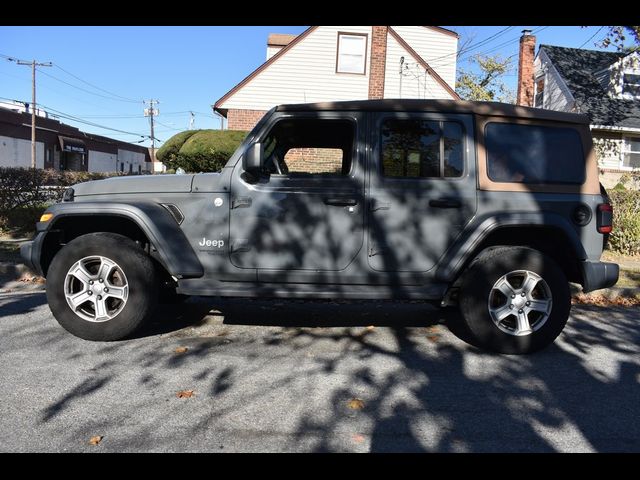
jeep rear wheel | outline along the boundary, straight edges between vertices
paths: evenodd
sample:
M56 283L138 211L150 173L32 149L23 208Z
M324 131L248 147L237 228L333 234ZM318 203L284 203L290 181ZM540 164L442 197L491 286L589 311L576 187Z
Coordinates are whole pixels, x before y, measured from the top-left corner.
M74 335L87 340L109 341L122 339L137 330L153 312L157 298L157 286L155 269L152 261L136 243L127 237L111 233L93 233L78 237L60 250L53 259L47 275L47 299L52 312L61 326Z
M463 278L460 294L460 308L464 321L472 340L480 346L500 353L515 354L531 353L550 345L565 327L570 311L570 292L567 280L562 270L551 258L533 249L517 247L498 247L482 254L473 262Z

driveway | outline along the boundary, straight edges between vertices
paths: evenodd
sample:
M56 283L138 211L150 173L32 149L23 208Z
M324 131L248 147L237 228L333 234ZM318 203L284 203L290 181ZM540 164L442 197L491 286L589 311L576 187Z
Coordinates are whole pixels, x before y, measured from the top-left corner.
M483 353L461 341L442 323L442 314L421 303L364 302L351 304L193 299L181 307L163 307L148 330L132 340L110 343L92 343L75 338L61 329L51 316L42 293L0 295L0 380L3 392L0 407L0 451L214 451L313 451L366 452L404 451L463 452L640 451L640 308L575 307L566 331L552 347L530 357L502 356ZM92 436L103 437L98 445L88 445Z

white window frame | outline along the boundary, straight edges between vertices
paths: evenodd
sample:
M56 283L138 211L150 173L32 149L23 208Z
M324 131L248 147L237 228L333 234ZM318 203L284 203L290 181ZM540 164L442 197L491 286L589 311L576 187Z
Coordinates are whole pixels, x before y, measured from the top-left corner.
M622 170L628 170L630 171L637 170L640 168L632 168L634 167L624 165L624 158L625 154L636 154L640 155L640 149L636 150L632 150L630 140L639 141L640 143L640 137L630 136L623 136L623 140L622 144L620 160L620 166Z
M628 69L623 71L623 74L621 80L621 97L625 99L640 99L640 94L636 95L631 94L624 91L624 84L625 86L624 77L626 75L635 75L640 76L640 70L634 69ZM636 85L636 83L632 84L640 88L640 79Z
M364 33L338 32L337 38L336 63L336 73L341 74L362 75L366 75L366 70L368 47L368 34ZM360 53L356 54L350 52L344 53L345 45L342 45L342 40L347 38L352 40L357 39L363 43L362 59L356 68L350 68L341 61L341 57L355 57L360 56Z

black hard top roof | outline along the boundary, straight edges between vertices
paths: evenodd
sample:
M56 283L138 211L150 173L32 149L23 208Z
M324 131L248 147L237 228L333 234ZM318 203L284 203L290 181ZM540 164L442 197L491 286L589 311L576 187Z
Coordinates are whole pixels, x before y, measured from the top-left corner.
M308 111L400 111L423 112L468 113L486 116L512 117L549 120L561 122L588 124L589 120L586 115L554 111L550 110L518 106L509 104L494 102L481 102L450 100L387 99L381 100L366 100L280 105L276 107L276 111L295 111L299 112Z

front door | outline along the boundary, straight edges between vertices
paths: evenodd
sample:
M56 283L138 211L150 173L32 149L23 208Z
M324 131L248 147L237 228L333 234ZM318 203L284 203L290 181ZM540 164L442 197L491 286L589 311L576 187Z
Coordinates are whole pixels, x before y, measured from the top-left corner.
M232 177L230 227L230 258L233 265L241 269L257 269L257 280L267 282L340 282L340 274L354 259L364 244L364 170L358 145L363 143L359 138L364 135L358 114L323 113L320 115L275 116L257 137L264 147L262 176L253 179L242 170L242 161L238 162Z
M426 272L432 269L475 214L476 201L475 154L473 147L473 132L472 117L468 115L414 114L381 113L376 116L371 134L373 152L370 164L368 223L368 262L372 269L385 272Z

